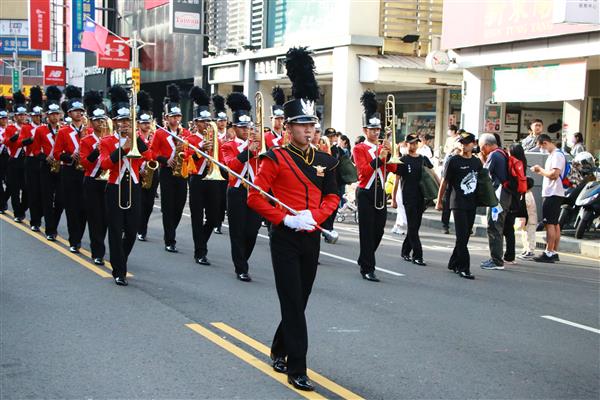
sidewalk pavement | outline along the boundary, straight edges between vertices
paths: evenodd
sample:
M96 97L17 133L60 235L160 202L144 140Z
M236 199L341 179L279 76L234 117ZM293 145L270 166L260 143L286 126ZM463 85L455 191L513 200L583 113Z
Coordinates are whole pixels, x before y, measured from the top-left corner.
M578 239L562 235L560 243L560 252L592 257L600 259L600 241L596 239ZM442 229L441 217L441 213L432 208L428 208L423 216L422 226L440 230ZM481 237L487 237L487 225L485 215L477 214L474 226L474 236ZM536 232L536 248L541 249L545 249L546 244L545 239L545 232ZM388 220L396 220L396 210L388 207ZM453 218L451 215L450 224L450 234L453 234L454 228ZM520 240L517 236L517 248L520 244Z

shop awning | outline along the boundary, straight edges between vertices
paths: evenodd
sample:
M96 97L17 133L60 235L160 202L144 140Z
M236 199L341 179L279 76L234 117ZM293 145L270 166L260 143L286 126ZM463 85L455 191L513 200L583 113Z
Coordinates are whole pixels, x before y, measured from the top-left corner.
M460 87L462 83L462 70L456 70L441 72L436 72L426 68L424 57L397 55L379 55L375 56L367 55L359 55L360 67L360 82L399 86L426 88L432 89L438 87L444 87L453 86Z

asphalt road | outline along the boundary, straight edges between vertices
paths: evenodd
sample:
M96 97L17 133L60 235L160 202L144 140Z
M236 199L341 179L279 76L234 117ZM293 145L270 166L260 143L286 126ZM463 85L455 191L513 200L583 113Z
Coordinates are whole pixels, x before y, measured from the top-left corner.
M222 236L213 235L209 244L210 267L194 264L190 219L185 215L178 230L178 255L163 251L160 209L154 209L147 243L137 242L131 255L129 287L116 287L107 268L93 268L86 257L69 256L63 243L50 246L42 236L16 226L8 216L0 216L0 399L41 398L76 398L99 399L151 398L270 399L304 398L270 369L267 351L280 316L264 228L251 260L251 284L235 280L226 227ZM358 254L357 225L337 224L341 238L337 245L322 244L321 264L307 311L309 327L309 374L317 384L317 394L303 394L309 398L420 399L504 398L519 399L561 398L598 399L600 395L600 266L598 260L561 254L561 262L552 266L523 262L504 271L483 271L478 266L488 252L484 239L471 240L474 281L462 280L445 268L455 238L430 230L421 231L428 267L418 267L400 260L401 237L387 233L377 254L380 284L361 280L355 261ZM59 232L66 237L64 215Z

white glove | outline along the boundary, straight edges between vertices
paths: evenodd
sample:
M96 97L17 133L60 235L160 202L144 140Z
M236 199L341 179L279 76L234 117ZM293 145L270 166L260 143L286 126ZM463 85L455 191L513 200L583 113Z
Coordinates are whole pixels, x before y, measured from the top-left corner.
M316 222L313 218L311 212L308 210L303 210L297 215L287 215L284 219L284 225L288 227L297 231L303 231L301 230L311 231L315 229Z

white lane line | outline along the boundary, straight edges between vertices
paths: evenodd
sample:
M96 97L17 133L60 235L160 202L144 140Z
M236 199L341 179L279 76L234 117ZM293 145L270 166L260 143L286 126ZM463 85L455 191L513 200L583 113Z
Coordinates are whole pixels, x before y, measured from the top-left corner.
M321 251L320 254L336 259L348 262L354 265L357 265L356 261L343 257L333 254ZM375 269L378 271L389 274L395 276L401 277L406 275L397 272L382 268L376 267ZM257 236L268 240L269 238L267 235L259 234ZM191 215L182 212L182 215L189 217ZM223 223L222 226L229 228L228 224ZM160 207L154 204L154 208L160 209Z
M588 326L576 323L566 320L551 316L547 315L544 315L540 317L543 318L557 322L567 325L571 326L599 334L600 334L600 329L593 328Z

